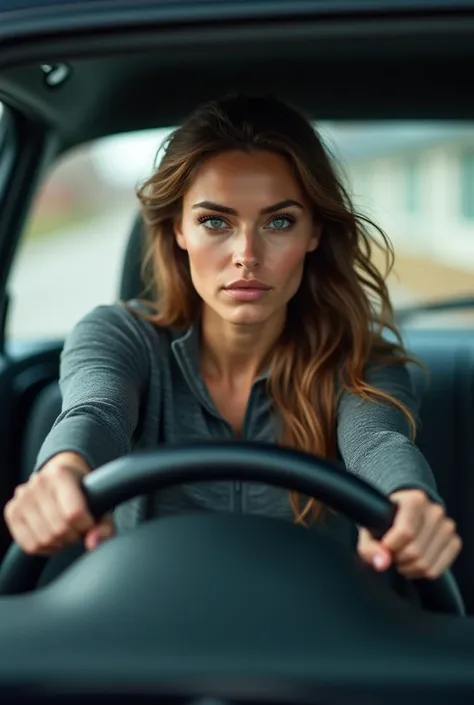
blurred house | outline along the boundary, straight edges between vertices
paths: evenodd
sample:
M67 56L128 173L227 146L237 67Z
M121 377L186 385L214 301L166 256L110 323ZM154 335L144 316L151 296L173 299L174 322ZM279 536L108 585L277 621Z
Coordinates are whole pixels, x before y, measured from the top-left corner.
M104 180L98 170L92 153L94 145L86 145L68 154L59 161L50 175L45 181L36 198L34 210L34 219L50 221L55 218L63 215L67 218L74 219L82 216L87 217L102 212L119 201L123 196L125 189L112 182Z
M423 254L428 252L434 257L469 269L474 268L474 125L464 125L401 123L378 123L371 126L365 122L362 127L340 128L334 132L337 139L336 155L345 165L355 199L361 209L373 215L388 232L394 243L405 251Z
M463 123L386 122L340 125L322 131L330 150L342 165L349 183L349 188L359 209L380 224L392 241L396 254L396 272L402 284L424 298L473 290L474 284L474 126Z

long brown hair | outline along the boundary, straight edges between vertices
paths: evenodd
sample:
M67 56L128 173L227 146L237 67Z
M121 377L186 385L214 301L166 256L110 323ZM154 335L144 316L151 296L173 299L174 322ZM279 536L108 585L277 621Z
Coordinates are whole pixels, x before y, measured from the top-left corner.
M267 388L282 425L279 443L331 459L337 459L336 416L339 396L345 389L366 399L393 404L407 416L414 437L416 422L401 402L364 382L364 368L369 361L387 365L409 360L394 322L386 281L394 260L393 248L385 233L367 217L356 212L347 191L318 134L309 121L293 108L273 97L231 96L199 107L162 145L164 154L153 174L138 190L148 235L143 271L151 273L150 282L157 314L147 316L155 325L186 328L198 319L201 303L192 283L187 254L177 246L173 232L173 219L179 214L183 197L194 174L204 159L226 150L267 150L281 155L288 161L299 184L313 205L314 218L323 225L320 243L316 251L307 255L300 289L289 303L286 326L273 356ZM303 507L298 493L290 493L290 499L297 521L304 523L310 512L317 518L323 508L315 499L307 500ZM371 260L374 246L385 255L385 273L381 273ZM391 332L395 342L387 342L383 332Z

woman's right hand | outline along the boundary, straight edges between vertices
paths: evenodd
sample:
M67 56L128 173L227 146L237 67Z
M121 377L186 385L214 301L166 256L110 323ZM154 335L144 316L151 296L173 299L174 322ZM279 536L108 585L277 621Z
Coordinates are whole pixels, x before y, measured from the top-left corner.
M92 550L101 542L113 536L115 532L110 514L97 523L91 515L87 508L80 484L89 469L83 458L77 454L68 452L59 454L50 459L39 472L33 473L29 480L16 488L13 498L6 505L4 511L5 520L14 540L27 554L50 555L84 537L84 542L87 549Z

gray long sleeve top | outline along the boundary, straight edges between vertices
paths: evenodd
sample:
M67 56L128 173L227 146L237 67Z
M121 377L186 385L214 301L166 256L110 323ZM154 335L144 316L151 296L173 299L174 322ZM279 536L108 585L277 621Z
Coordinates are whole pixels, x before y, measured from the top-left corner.
M233 439L234 432L215 407L203 381L199 366L199 336L194 326L183 334L157 327L135 315L122 304L97 307L78 323L67 338L61 357L60 383L63 399L62 411L40 450L35 469L39 469L55 454L65 451L80 453L92 469L137 449L152 448L161 442L178 443ZM338 406L337 436L340 455L348 471L360 477L387 494L402 488L419 488L435 499L439 499L432 471L416 445L410 441L408 422L405 416L392 405L367 401L345 391ZM159 515L191 508L248 512L291 519L293 515L286 490L255 483L218 481L211 483L195 483L165 490L152 499L152 512ZM266 389L266 378L262 375L252 387L243 426L243 440L276 442L274 419ZM408 369L402 364L367 372L371 383L395 396L417 416L419 403L415 396ZM123 505L116 513L119 530L133 527L149 512L150 502L141 497Z

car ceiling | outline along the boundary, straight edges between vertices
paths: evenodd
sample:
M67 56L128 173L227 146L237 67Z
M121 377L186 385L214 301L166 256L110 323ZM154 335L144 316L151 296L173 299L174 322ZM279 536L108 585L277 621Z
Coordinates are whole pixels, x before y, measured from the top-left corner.
M139 23L108 27L108 31L60 33L0 44L0 99L55 130L64 148L108 134L177 124L197 103L229 91L273 92L302 106L314 119L472 119L474 115L474 95L471 89L474 64L474 5L471 13L452 13L449 17L433 15L382 17L317 16L247 19L188 24L175 22ZM67 62L71 75L64 84L52 89L46 85L41 64Z

